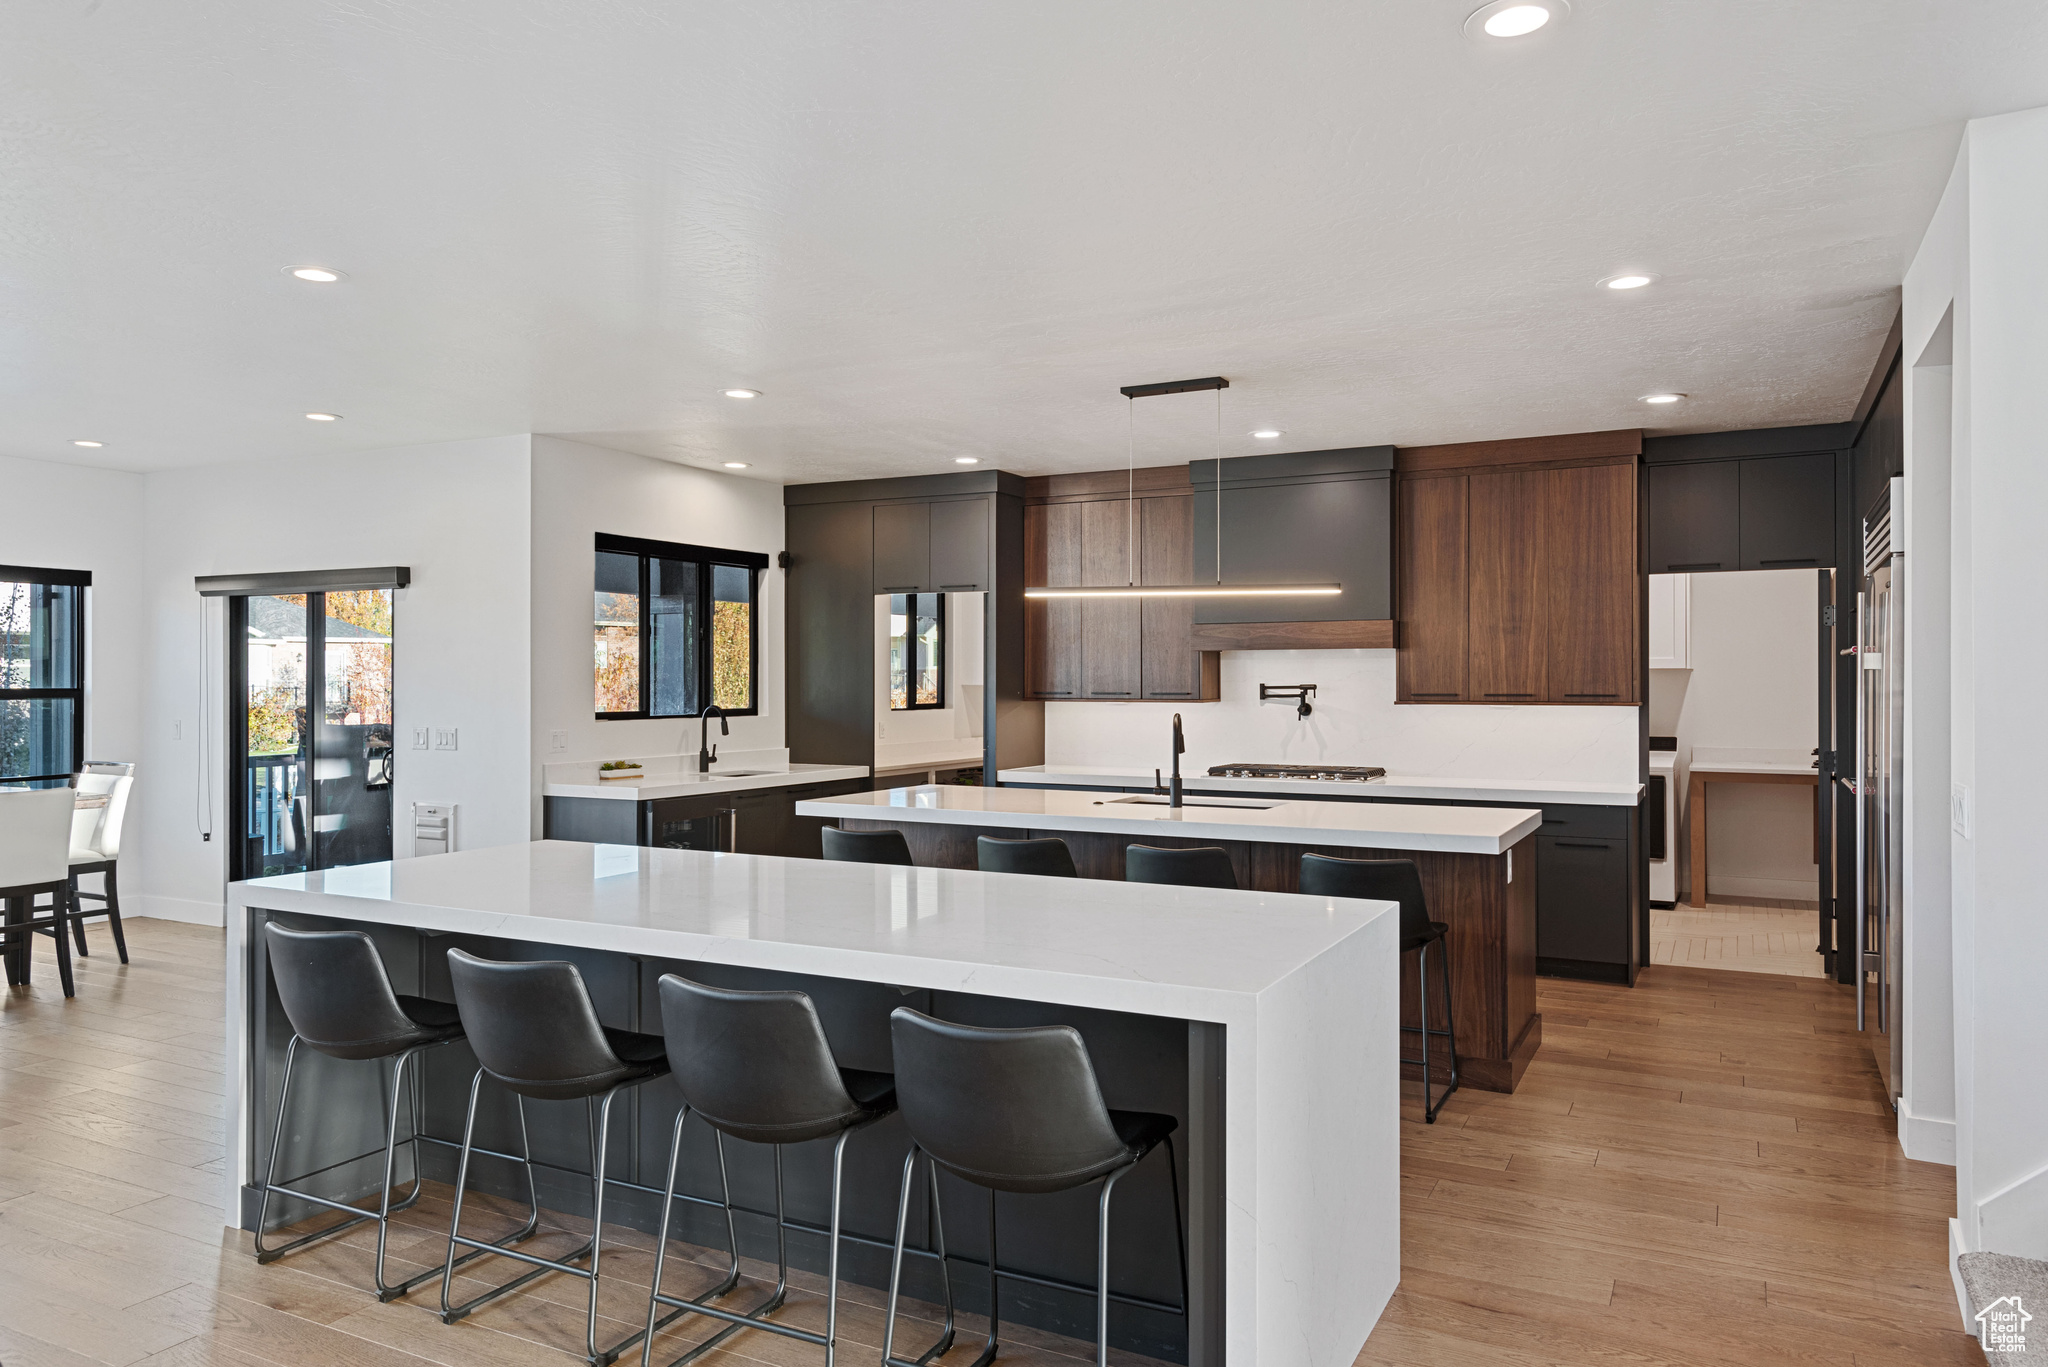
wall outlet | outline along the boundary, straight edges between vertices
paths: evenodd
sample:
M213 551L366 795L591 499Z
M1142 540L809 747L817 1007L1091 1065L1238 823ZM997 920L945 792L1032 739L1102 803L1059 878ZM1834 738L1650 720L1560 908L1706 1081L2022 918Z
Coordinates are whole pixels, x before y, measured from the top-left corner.
M1970 788L1961 784L1952 785L1951 796L1951 820L1953 831L1966 839L1973 838L1973 815Z
M414 726L412 730L412 748L416 750L426 750L430 748L430 728L422 726Z
M458 749L458 734L456 728L434 728L433 735L433 748L438 751L454 751Z
M565 753L568 747L567 730L553 730L550 734L550 752L555 753Z

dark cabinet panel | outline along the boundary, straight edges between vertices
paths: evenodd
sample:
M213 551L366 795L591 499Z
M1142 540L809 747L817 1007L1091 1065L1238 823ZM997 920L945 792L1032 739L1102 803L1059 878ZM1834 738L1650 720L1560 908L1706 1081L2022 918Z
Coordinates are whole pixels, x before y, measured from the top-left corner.
M1835 456L1825 453L1747 460L1740 462L1740 540L1742 569L1821 568L1837 564L1834 540Z
M878 504L873 509L873 593L929 591L931 566L931 504Z
M978 498L930 504L929 511L930 564L927 591L987 591L990 587L990 500Z
M1545 539L1544 574L1546 595L1547 697L1555 703L1628 703L1636 700L1638 669L1637 630L1640 597L1635 538L1636 487L1634 465L1607 465L1546 471L1546 494L1541 513Z
M1741 525L1742 507L1740 463L1731 461L1690 465L1651 466L1648 471L1650 573L1734 570L1742 563Z
M1544 835L1537 837L1537 954L1539 959L1592 964L1628 965L1630 960L1630 927L1629 864L1626 839Z
M1140 686L1140 600L1135 598L1081 599L1081 635L1082 693L1089 698L1137 698ZM1131 534L1135 511L1129 501L1096 501L1080 503L1083 582L1094 586L1130 583L1134 566Z
M1027 692L1035 698L1077 698L1081 692L1081 600L1072 599L1027 599L1025 606L1025 653ZM1026 584L1073 587L1082 583L1081 503L1028 505L1024 508Z
M1140 690L1143 697L1169 699L1197 699L1204 696L1204 660L1192 641L1193 609L1186 599L1140 599ZM1186 496L1144 498L1139 502L1140 578L1147 584L1188 583L1192 576L1193 499Z
M1473 701L1506 703L1543 701L1546 696L1547 643L1542 632L1544 531L1542 515L1549 471L1516 471L1468 476L1469 520L1469 658L1468 687Z
M1405 701L1459 701L1467 698L1468 641L1467 562L1467 479L1463 476L1401 479L1397 491L1397 572L1398 610L1397 699Z
M1392 504L1390 476L1382 474L1291 483L1234 484L1227 470L1222 500L1222 578L1245 583L1339 582L1343 592L1329 597L1206 600L1197 602L1193 619L1198 623L1352 621L1388 619L1392 614ZM1199 582L1216 578L1216 501L1213 468L1198 464L1190 469L1197 487L1194 502L1194 578Z

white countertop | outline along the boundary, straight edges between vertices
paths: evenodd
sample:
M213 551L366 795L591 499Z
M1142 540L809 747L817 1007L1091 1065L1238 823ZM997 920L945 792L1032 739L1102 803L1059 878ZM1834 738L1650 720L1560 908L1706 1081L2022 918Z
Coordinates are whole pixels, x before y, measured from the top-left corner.
M1439 777L1390 774L1385 778L1362 783L1309 780L1226 778L1183 774L1185 792L1277 793L1314 798L1432 799L1523 804L1637 805L1642 785L1632 782L1600 783L1578 781ZM1150 787L1155 779L1151 770L1062 764L1031 766L998 771L998 783L1039 784L1048 783L1082 787Z
M1190 798L1183 808L1126 802L1084 791L927 785L798 802L797 814L835 819L900 820L1028 830L1059 830L1137 835L1169 833L1184 838L1501 855L1541 825L1541 810L1284 800L1247 808L1218 804L1252 799Z
M556 841L542 841L231 883L228 904L677 959L707 961L1191 1019L1242 1023L1257 997L1383 914L1393 903L1089 880L1061 880L1052 898L1045 879L1025 876Z
M599 760L544 764L542 796L634 801L749 791L869 776L867 767L842 765L790 764L784 751L736 752L717 763L709 774L697 773L695 754L629 758L643 765L637 778L599 779Z
M1817 775L1816 759L1808 750L1756 748L1693 747L1688 769L1694 772L1798 773Z

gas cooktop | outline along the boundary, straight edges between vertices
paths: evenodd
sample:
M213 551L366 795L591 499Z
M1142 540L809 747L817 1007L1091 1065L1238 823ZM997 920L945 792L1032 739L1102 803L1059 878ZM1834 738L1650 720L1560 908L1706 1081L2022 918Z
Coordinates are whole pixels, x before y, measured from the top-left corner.
M1214 765L1207 771L1210 777L1262 778L1348 782L1363 782L1385 777L1385 769L1377 766L1259 764Z

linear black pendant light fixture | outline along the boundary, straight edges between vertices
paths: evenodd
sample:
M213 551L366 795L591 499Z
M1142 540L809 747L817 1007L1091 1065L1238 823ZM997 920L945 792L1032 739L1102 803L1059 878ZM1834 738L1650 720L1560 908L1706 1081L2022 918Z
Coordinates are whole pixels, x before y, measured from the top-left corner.
M1290 596L1330 596L1342 593L1340 583L1236 584L1224 582L1222 568L1221 391L1229 387L1228 379L1215 377L1121 387L1120 391L1127 399L1127 480L1129 573L1126 585L1058 586L1027 587L1023 595L1028 599L1075 598L1196 598ZM1200 391L1216 392L1216 581L1206 584L1143 585L1139 581L1136 558L1134 463L1134 403L1137 398Z

